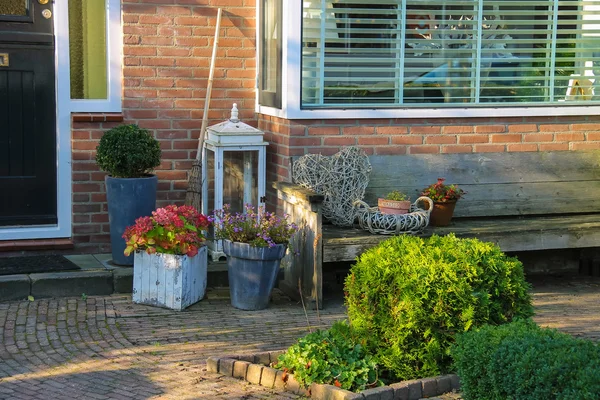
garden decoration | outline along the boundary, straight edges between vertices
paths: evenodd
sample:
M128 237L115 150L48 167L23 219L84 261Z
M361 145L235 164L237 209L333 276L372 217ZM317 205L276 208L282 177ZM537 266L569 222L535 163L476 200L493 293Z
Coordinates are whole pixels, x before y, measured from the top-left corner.
M286 215L282 218L259 207L257 211L252 205L247 203L245 213L232 213L230 206L226 204L223 209L215 210L213 219L215 223L215 237L223 240L223 250L227 257L228 273L231 303L234 307L244 310L259 310L267 308L271 292L275 285L281 260L285 255L290 238L298 229L295 224L288 222Z
M473 15L461 15L455 18L451 15L444 20L440 20L434 15L429 15L427 19L423 20L423 27L419 26L414 29L417 40L413 41L407 40L407 45L416 50L424 50L420 53L415 53L415 56L420 56L424 53L429 53L442 50L446 48L472 50L474 46L474 35L473 26L477 16ZM491 56L499 58L509 58L513 55L506 51L506 45L513 37L504 33L505 25L499 11L499 6L493 6L492 14L483 16L482 31L482 41L481 48L487 50L496 50ZM494 39L501 39L504 41L499 41Z
M203 231L209 227L209 219L192 207L170 205L152 212L152 216L138 218L134 224L126 229L123 235L126 245L124 252L127 256L135 252L132 297L133 302L181 310L204 298L207 281L207 253Z
M356 218L355 202L363 199L365 191L368 185L371 166L367 155L359 147L346 147L339 152L330 157L317 154L308 154L301 157L293 164L293 178L294 182L325 196L323 204L323 216L330 220L334 225L343 226L351 226Z
M422 196L418 198L414 203L410 205L410 212L403 214L388 214L382 213L378 207L369 207L365 202L361 201L356 202L358 222L361 228L375 234L383 234L388 235L405 233L414 234L422 232L428 226L433 205L433 201L427 197ZM427 207L421 207L424 202Z
M121 125L107 131L102 137L96 149L96 161L100 169L108 173L105 180L110 230L112 261L119 265L133 265L133 256L124 256L125 245L122 238L126 227L133 224L136 219L143 216L149 216L156 206L157 177L149 172L160 165L161 150L158 141L152 136L148 130L140 128L136 125Z
M378 203L379 211L384 214L405 214L410 211L411 204L410 199L407 195L400 191L396 190L390 192L383 198L378 198Z
M231 212L243 212L245 204L251 204L257 207L264 206L266 199L266 149L269 143L264 140L264 132L239 120L239 112L234 102L231 112L231 117L227 120L211 126L206 129L206 138L203 149L202 186L202 212L206 214L216 209L221 209L225 203L229 204ZM208 242L208 252L213 261L225 260L226 256L223 250L222 241L216 240Z
M457 201L467 193L454 184L450 185L444 184L445 178L438 178L437 182L424 189L421 195L429 197L434 203L430 218L430 224L433 226L449 226Z

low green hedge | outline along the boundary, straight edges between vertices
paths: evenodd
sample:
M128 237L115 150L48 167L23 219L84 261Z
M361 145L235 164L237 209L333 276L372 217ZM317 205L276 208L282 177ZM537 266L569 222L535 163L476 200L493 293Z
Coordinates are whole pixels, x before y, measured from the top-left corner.
M367 347L369 353L374 355L389 374L388 379L410 379L437 375L450 371L449 347L454 343L456 334L487 324L503 324L511 321L516 317L528 317L534 314L521 263L515 258L506 256L496 245L473 239L459 239L452 235L440 237L435 235L426 239L404 235L391 238L364 253L352 268L345 282L346 300L350 322Z
M539 328L535 323L529 320L523 320L500 326L487 326L458 336L456 344L451 351L456 371L460 377L464 400L501 400L508 399L531 400L549 399L564 400L585 400L600 399L600 347L590 341L575 338L555 330Z

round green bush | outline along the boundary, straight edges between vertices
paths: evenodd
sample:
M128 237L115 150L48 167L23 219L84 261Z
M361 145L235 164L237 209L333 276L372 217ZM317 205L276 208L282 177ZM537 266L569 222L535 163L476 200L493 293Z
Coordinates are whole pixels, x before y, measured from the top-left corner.
M534 314L522 265L516 258L506 256L496 245L473 239L459 239L453 235L422 238L404 235L391 238L364 253L352 268L345 282L346 298L350 323L365 340L368 349L391 374L390 379L411 379L437 375L449 371L451 362L449 350L457 334L485 324L501 324L509 322L518 317L528 317Z
M347 390L358 391L363 390L368 386L375 386L382 383L378 380L377 364L374 358L366 353L365 349L360 343L350 326L345 322L337 321L329 330L318 330L301 338L282 355L275 367L294 374L294 378L302 385L307 387L312 383L332 384Z
M104 133L97 147L96 161L99 167L113 177L118 178L133 178L145 176L152 170L160 165L161 150L158 141L153 137L149 131L132 124L133 125L122 125L111 129Z
M500 326L487 326L459 335L451 351L456 371L461 379L461 388L465 400L494 400L515 399L532 400L545 399L568 400L574 399L589 400L600 398L600 347L589 340L577 339L555 330L539 328L532 320L522 320Z

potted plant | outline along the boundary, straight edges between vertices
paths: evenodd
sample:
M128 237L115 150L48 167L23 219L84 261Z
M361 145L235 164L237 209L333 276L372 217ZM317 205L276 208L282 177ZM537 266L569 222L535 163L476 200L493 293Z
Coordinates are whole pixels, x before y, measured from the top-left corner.
M100 169L108 173L105 179L109 219L112 256L114 263L120 265L133 265L133 256L125 257L124 252L125 247L122 237L126 227L132 225L136 219L142 216L149 216L156 206L157 177L149 172L160 165L161 150L158 141L145 129L140 128L136 125L122 125L111 129L104 133L96 149L96 161Z
M430 225L435 226L446 226L450 223L456 204L457 200L467 193L454 184L448 185L444 184L446 178L438 178L437 182L424 189L421 195L429 197L434 203L434 205L430 217Z
M281 217L266 211L261 206L257 212L252 205L246 204L244 213L232 213L229 204L214 212L215 237L223 240L223 251L227 255L228 275L231 299L231 303L234 307L244 310L259 310L267 307L272 289L274 288L281 260L285 255L290 238L297 230L297 226L287 221L287 216Z
M405 214L409 212L411 204L410 199L407 195L400 191L396 190L388 193L385 198L378 198L378 207L380 212L384 214Z
M153 211L152 215L138 218L132 226L127 227L123 235L126 245L124 253L127 257L134 253L133 293L132 298L135 303L146 304L180 310L204 298L207 281L207 253L203 231L209 227L209 219L191 206L180 206L170 205Z

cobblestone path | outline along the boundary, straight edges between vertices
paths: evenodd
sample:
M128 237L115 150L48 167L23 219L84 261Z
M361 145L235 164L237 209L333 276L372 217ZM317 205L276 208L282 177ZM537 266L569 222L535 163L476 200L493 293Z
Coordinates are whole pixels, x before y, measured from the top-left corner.
M313 310L304 311L303 307L280 296L266 311L244 312L231 307L228 300L213 292L210 297L182 312L177 312L132 304L129 296L50 299L0 303L0 399L290 399L298 399L295 395L277 392L233 379L206 373L205 359L210 355L239 354L284 348L308 331L308 327L329 326L334 320L345 318L344 309L340 301L331 303L318 314ZM536 283L533 291L538 323L560 329L577 336L600 340L600 280L596 278L581 278L574 280L548 280Z
M50 299L0 303L0 399L258 399L295 399L299 396L277 392L231 378L226 378L205 372L205 359L211 355L248 353L285 348L297 338L307 333L308 323L313 327L330 325L334 320L344 318L344 309L340 302L318 313L308 309L308 321L302 306L281 297L265 311L245 312L230 307L228 299L205 299L182 313L151 307L133 304L129 296Z

